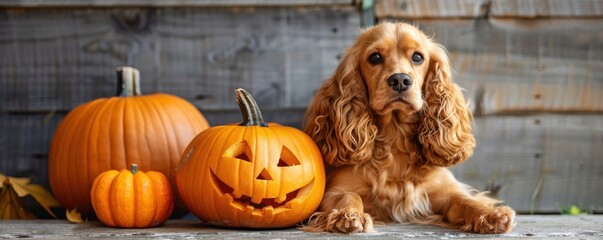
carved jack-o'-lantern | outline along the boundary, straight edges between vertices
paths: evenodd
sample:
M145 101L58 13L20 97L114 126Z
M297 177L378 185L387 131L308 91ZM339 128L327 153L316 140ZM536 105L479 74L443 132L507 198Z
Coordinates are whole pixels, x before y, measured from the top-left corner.
M312 140L304 133L294 128L282 126L274 123L266 124L253 98L244 89L237 89L237 101L244 117L244 123L219 126L210 128L199 134L189 145L182 156L176 176L177 185L180 196L191 212L203 221L216 225L232 227L265 228L288 227L302 221L315 211L322 198L325 185L325 173L320 152Z

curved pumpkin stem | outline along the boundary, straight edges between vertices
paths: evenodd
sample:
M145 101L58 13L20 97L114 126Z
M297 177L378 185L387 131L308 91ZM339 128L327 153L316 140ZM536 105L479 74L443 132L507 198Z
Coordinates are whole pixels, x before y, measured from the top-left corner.
M136 174L138 171L138 165L136 164L131 164L130 171L132 174Z
M116 69L117 73L118 86L117 87L117 96L126 97L137 96L141 95L140 88L140 77L139 70L135 68L131 67L123 66L125 67L119 67Z
M263 119L261 112L256 102L252 96L245 90L241 88L237 88L236 93L237 103L240 109L243 116L243 122L239 126L256 126L267 127L268 125Z

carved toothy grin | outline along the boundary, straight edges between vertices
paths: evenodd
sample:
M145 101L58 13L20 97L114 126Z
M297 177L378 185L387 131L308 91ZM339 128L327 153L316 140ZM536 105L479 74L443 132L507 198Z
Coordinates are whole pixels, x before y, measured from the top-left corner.
M310 191L312 186L314 182L314 179L306 185L285 195L274 198L263 198L258 201L253 201L252 202L253 198L244 194L237 196L234 195L234 189L225 183L216 176L214 172L210 170L212 178L220 193L224 196L226 196L232 199L231 204L232 205L241 209L250 207L254 210L260 210L275 209L280 208L291 209L294 204L299 204L298 196L304 196Z

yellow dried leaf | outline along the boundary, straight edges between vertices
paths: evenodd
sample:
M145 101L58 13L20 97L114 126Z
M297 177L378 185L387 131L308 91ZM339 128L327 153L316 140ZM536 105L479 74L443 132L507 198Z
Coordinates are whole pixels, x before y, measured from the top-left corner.
M45 189L41 186L36 184L30 184L30 178L19 178L9 177L0 173L0 182L6 182L10 184L12 188L16 193L18 197L22 197L30 195L52 216L56 218L55 214L49 209L52 207L60 207L60 205L56 199ZM0 187L5 187L6 184L0 184Z
M22 187L22 186L26 186L30 181L30 179L26 178L19 178L11 177L7 177L10 182L12 185L15 191L18 195L20 197L24 197L28 195L29 194L27 190Z
M0 183L2 187L0 194L0 219L35 219L36 217L32 214L22 207L21 202L11 183L5 176Z
M82 219L81 213L76 210L78 209L74 209L70 210L66 210L66 217L69 222L75 223L77 224L82 223L87 221L87 219L85 220Z
M21 187L27 190L28 193L53 217L56 218L54 214L50 209L50 207L59 207L61 206L55 198L45 189L41 186L39 185L29 184L31 185L21 186Z

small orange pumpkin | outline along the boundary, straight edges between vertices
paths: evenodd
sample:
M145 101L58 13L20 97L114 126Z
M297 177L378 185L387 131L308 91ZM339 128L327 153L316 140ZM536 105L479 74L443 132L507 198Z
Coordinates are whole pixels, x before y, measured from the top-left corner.
M90 195L92 200L92 205L99 220L104 224L111 227L136 228L154 227L163 224L169 217L173 210L174 206L173 194L168 180L162 173L154 171L143 172L139 171L136 164L132 164L129 171L125 169L120 172L114 170L110 170L100 174L94 181Z
M177 187L181 198L192 213L202 220L211 224L230 227L263 228L289 227L304 220L316 210L322 198L325 186L325 172L320 151L309 136L297 129L272 123L266 124L256 103L244 89L237 89L237 100L244 119L244 123L212 127L199 134L189 145L184 152L176 174Z
M129 67L121 67L117 69L118 85L118 96L109 98L101 98L80 105L67 114L58 127L52 140L49 157L49 181L52 192L60 203L67 209L75 208L89 214L93 213L90 197L91 186L97 175L110 169L118 170L127 168L132 164L139 164L142 171L154 170L163 173L170 181L175 189L175 169L182 153L189 142L200 132L210 126L197 108L182 98L173 95L160 93L145 95L140 94L139 70ZM176 212L183 215L187 210L179 203Z

